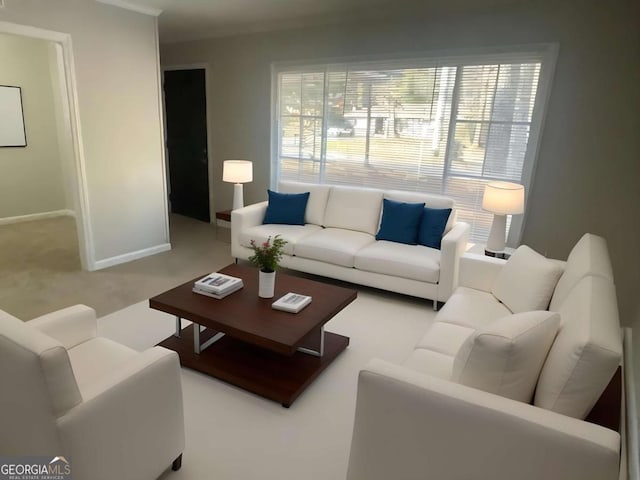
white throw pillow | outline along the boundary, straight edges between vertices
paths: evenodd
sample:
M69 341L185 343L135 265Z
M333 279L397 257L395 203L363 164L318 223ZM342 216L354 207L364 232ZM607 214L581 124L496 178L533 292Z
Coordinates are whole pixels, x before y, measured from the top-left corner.
M536 310L547 310L556 285L563 271L561 266L536 252L524 244L518 248L503 267L492 288L493 295L513 312L517 313Z
M529 403L532 399L539 376L560 324L560 316L556 313L545 311L535 311L516 314L501 318L487 326L478 330L464 342L454 360L452 378L455 382L509 398Z

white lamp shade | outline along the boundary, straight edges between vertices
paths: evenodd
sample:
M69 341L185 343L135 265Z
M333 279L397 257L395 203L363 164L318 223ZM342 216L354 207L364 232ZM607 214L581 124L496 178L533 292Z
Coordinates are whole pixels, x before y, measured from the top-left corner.
M523 185L509 182L490 182L485 187L482 205L483 209L498 215L519 214L524 213L524 189Z
M223 181L233 183L243 183L252 182L253 176L252 162L245 160L226 160L223 164Z

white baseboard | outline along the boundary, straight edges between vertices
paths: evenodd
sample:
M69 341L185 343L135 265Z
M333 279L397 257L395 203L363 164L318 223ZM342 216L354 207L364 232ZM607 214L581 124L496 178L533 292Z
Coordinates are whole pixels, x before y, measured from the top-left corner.
M0 219L0 225L12 224L25 222L45 219L59 217L64 216L68 216L75 217L75 212L67 209L59 210L25 215L1 218Z
M171 250L171 243L166 243L160 245L112 257L105 259L95 261L92 268L89 270L98 270L139 259L159 253Z

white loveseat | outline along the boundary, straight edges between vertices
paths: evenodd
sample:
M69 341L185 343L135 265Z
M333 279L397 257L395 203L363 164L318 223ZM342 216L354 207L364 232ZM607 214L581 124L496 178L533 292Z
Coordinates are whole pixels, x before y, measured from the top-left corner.
M455 207L453 199L437 195L336 186L283 182L279 186L280 193L299 193L310 192L305 214L305 225L262 224L267 206L267 201L232 211L231 232L231 250L234 257L247 260L252 254L250 241L262 242L278 234L287 241L281 265L287 268L437 301L446 302L458 284L458 263L468 244L469 225L455 221ZM384 198L402 202L425 203L429 208L453 208L445 229L440 250L420 245L410 245L387 241L376 241L375 236L379 228Z
M491 292L506 261L467 253L460 262L460 285L402 366L374 359L360 372L355 420L350 457L348 480L372 480L429 478L438 479L534 480L541 479L574 480L613 480L626 477L624 449L618 432L583 420L606 388L621 362L622 343L612 271L605 242L601 237L586 234L571 252L551 299L549 310L560 313L560 328L544 358L531 404L468 386L452 380L457 356L474 332L511 313Z
M158 346L139 352L97 335L97 324L94 310L81 304L24 322L0 310L0 382L2 386L0 397L0 453L5 456L63 456L70 460L71 476L78 480L136 480L157 478L173 463L174 470L180 468L185 439L180 364L176 353Z

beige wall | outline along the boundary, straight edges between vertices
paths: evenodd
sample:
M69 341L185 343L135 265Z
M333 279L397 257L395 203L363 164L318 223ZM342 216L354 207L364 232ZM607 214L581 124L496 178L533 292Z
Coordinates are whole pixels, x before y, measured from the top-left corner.
M0 85L20 86L22 90L23 109L27 141L27 147L0 148L0 218L20 216L54 211L68 208L65 198L61 159L59 152L51 73L49 66L49 48L46 41L0 34Z
M447 12L443 10L430 15L413 14L413 21L388 21L383 24L365 24L310 28L303 30L239 36L161 46L161 61L164 66L205 62L210 65L209 128L213 165L214 209L230 208L233 188L221 182L222 160L230 158L245 158L255 161L254 183L245 185L245 203L264 199L269 180L270 128L270 62L330 58L357 55L547 42L558 42L560 49L555 78L543 130L523 241L551 256L563 258L581 234L588 231L604 235L608 239L617 279L622 320L627 325L640 316L637 287L640 282L640 184L639 60L640 56L639 10L636 1L599 2L583 1L577 9L575 2L532 2L522 7L504 7L501 11Z
M0 12L0 21L27 25L71 35L77 84L78 107L88 195L88 213L94 244L94 260L100 261L163 245L168 242L162 144L161 111L159 98L156 18L88 0L7 0Z

